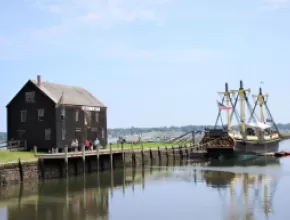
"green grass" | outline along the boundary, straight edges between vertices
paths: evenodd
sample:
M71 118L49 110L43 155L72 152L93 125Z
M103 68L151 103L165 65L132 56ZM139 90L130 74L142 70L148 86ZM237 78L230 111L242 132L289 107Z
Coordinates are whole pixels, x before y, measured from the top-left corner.
M14 162L19 160L19 157L21 161L25 161L36 160L36 157L35 157L33 152L14 152L6 151L2 150L4 151L0 151L0 163Z
M181 145L181 143L179 142L174 143L166 142L145 142L143 143L143 148L157 148L158 146L161 147L166 147L164 146L170 147L174 145L174 146ZM121 144L113 143L112 146L112 148L121 148ZM124 143L124 148L131 148L132 146L132 144L130 143ZM134 143L133 146L135 148L141 148L142 146L140 143ZM182 143L182 145L191 143L189 142L185 143Z
M280 134L285 137L290 137L290 132L281 132Z

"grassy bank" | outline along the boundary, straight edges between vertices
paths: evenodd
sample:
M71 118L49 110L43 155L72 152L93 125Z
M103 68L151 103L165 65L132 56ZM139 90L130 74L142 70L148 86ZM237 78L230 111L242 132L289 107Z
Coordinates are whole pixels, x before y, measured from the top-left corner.
M286 137L284 138L289 138L290 140L290 132L281 132L281 136Z
M33 153L34 152L14 152L6 151L2 150L4 151L0 151L0 163L14 162L19 160L19 157L21 161L25 161L36 160L36 158Z

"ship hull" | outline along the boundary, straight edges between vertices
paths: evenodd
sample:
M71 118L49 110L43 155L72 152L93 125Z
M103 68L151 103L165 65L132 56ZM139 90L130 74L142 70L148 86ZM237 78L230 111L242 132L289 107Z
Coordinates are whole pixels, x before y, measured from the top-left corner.
M262 142L252 141L236 140L236 143L234 151L238 154L248 154L261 155L270 153L274 153L278 152L279 148L279 144L280 140L278 139L274 140L271 140Z
M206 149L207 151L207 156L210 158L220 158L218 157L222 156L226 158L230 158L234 156L235 154L235 152L233 148L208 148Z

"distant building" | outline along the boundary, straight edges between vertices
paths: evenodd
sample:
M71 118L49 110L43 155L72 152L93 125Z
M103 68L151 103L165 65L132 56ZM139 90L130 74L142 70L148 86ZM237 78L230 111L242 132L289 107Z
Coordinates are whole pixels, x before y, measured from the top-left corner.
M83 144L86 139L92 141L97 137L103 146L107 144L107 107L89 92L83 88L74 86L58 84L49 82L42 82L41 76L37 76L37 80L28 80L26 84L22 88L9 103L6 107L7 109L7 140L16 140L27 141L27 147L30 149L36 146L40 149L48 150L54 147L58 147L62 148L66 145L70 146L73 139L77 137L79 144Z

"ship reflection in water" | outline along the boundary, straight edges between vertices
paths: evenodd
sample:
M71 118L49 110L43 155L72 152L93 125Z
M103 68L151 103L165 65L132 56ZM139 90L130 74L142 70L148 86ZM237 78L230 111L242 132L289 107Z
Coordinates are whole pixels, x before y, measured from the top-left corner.
M256 219L255 213L258 209L263 210L265 217L269 217L270 214L273 213L273 197L278 184L279 177L270 172L269 170L274 170L280 166L280 159L273 157L267 157L258 156L250 158L241 158L237 160L230 159L221 161L217 160L211 161L207 166L211 168L221 168L232 167L233 171L214 171L206 170L203 174L206 184L211 187L216 188L222 201L224 214L223 215L223 219ZM247 170L247 167L252 167L256 165L255 173L250 173L242 172L234 168L238 167ZM263 168L267 167L269 171L266 173L256 173L260 170L257 167ZM265 169L262 170L265 172Z
M225 219L263 219L267 216L271 219L284 219L287 214L287 205L290 201L287 197L283 197L283 186L289 186L290 180L281 167L281 163L290 169L290 163L285 159L277 159L273 157L258 157L236 161L213 161L209 163L196 163L188 161L184 164L179 164L164 166L154 166L136 169L117 170L113 172L96 173L80 177L76 177L65 180L56 180L46 181L42 183L19 186L11 186L5 189L1 189L1 210L6 209L0 212L0 219L7 220L28 220L32 219L49 220L61 220L92 219L96 220L107 219L113 220L146 219ZM282 178L284 182L279 189L277 184Z

